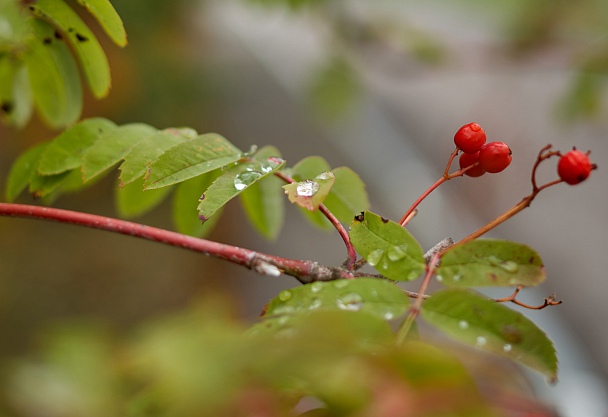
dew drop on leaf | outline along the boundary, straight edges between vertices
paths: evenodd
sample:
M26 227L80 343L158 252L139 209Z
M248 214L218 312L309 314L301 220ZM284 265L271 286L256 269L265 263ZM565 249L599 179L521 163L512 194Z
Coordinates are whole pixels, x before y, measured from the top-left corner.
M394 314L391 312L386 312L383 317L385 318L383 319L390 320L394 318Z
M287 301L287 300L291 299L292 295L291 291L287 290L283 290L279 295L279 299L283 301Z
M480 347L486 346L487 340L486 338L482 336L478 336L476 339L476 345Z
M518 268L518 264L516 262L512 261L508 261L501 263L499 266L503 269L508 272L514 273L517 272Z
M294 312L295 310L293 306L289 305L284 305L276 307L273 311L273 314L280 315L285 314L289 314Z
M326 171L324 172L323 172L314 178L317 180L329 180L333 178L334 178L334 174L330 172Z
M252 184L257 180L263 175L261 172L253 170L248 170L240 173L235 176L234 183L235 188L240 191Z
M310 197L316 194L320 188L319 184L315 181L311 180L306 180L299 183L296 188L296 192L298 196L305 197Z
M321 282L315 282L310 285L311 292L316 293L317 293L321 291L323 287L323 283Z
M511 351L512 349L512 345L508 344L505 344L503 347L503 351L507 353Z
M436 275L436 279L438 282L442 282L443 281L443 277L440 275Z
M463 320L462 320L458 323L459 328L464 330L469 328L469 324L467 321Z
M334 281L334 286L337 288L343 288L347 286L349 282L347 279L340 279Z
M340 309L352 311L356 311L360 310L363 306L364 302L363 298L357 293L348 293L341 296L337 299L337 304Z
M378 265L384 256L384 250L380 249L376 249L369 253L369 254L366 259L369 264L369 265L374 266Z
M400 246L391 246L387 251L387 256L389 260L394 262L403 259L407 254L406 249L407 251L407 245L402 245Z
M321 307L322 303L322 301L321 299L317 297L313 297L311 300L309 308L310 309L312 310Z

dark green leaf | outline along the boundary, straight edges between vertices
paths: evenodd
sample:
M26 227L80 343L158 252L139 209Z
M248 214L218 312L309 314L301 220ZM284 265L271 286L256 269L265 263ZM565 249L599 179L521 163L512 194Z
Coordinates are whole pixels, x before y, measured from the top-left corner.
M0 116L5 123L21 127L27 122L31 115L32 107L32 100L30 87L26 68L22 63L12 59L7 55L3 57L0 55Z
M104 52L95 36L91 31L75 12L61 0L39 0L29 5L30 9L34 14L59 28L74 50L79 59L90 88L96 98L100 98L105 96L108 92L111 84L109 64Z
M281 187L282 181L278 178L274 176L269 176L263 180L256 182L247 188L240 194L240 198L248 218L257 231L265 237L272 240L278 236L284 221L284 199ZM253 157L254 160L264 161L271 157L281 158L281 154L279 150L272 146L268 146L259 150Z
M124 161L119 168L121 172L120 177L120 187L128 184L138 178L144 176L148 169L148 166L160 155L166 150L180 143L187 141L190 137L182 135L179 129L166 129L143 139L133 146L125 156Z
M326 198L324 204L340 221L347 224L351 222L355 214L369 209L369 200L365 189L365 185L358 175L348 167L339 167L331 171L335 176L335 181L328 196Z
M247 188L256 182L272 174L283 166L285 162L277 158L269 158L263 161L253 160L239 164L228 169L219 177L214 182L205 193L198 207L199 213L199 218L204 221L211 217L216 211Z
M83 178L85 182L107 170L119 162L129 153L132 146L142 140L156 133L156 129L146 124L135 123L121 126L111 130L102 136L91 146L84 152L82 168Z
M25 56L25 64L27 68L33 96L40 114L48 124L54 127L62 127L72 124L80 116L82 103L82 91L80 83L78 69L67 45L62 40L55 37L53 27L43 21L32 19L29 24L35 36L28 41L28 52Z
M519 285L532 286L540 284L545 278L545 273L541 258L534 250L525 245L509 241L493 239L477 239L462 245L457 245L445 252L441 259L440 267L436 271L437 279L446 285L467 287L478 286L510 286Z
M199 203L199 199L218 176L221 170L217 170L189 179L178 184L176 190L173 201L173 220L178 232L192 236L203 237L212 231L217 222L221 217L218 212L203 224L199 218L197 207Z
M154 208L163 201L172 189L170 186L163 189L153 190L143 190L143 177L121 188L116 186L115 191L116 207L120 216L126 218L130 218L143 215Z
M178 183L235 162L241 158L242 152L223 137L214 133L199 136L189 141L177 145L169 149L159 156L155 162L150 165L151 172L145 183L147 189L158 188Z
M83 155L86 149L90 147L101 137L116 127L114 123L106 119L100 118L93 118L81 121L64 132L52 141L45 150L41 156L40 160L39 171L42 175L51 175L74 169L81 167Z
M283 291L269 303L265 317L279 317L284 315L293 316L317 309L338 309L350 311L365 311L387 320L403 315L409 306L408 298L404 291L393 283L388 281L375 278L359 278L350 280L344 279L326 282L320 281Z
M7 181L6 188L6 199L10 202L14 201L25 189L28 185L31 178L36 172L40 156L48 145L48 143L41 143L29 149L18 157L11 168Z
M426 268L421 247L412 235L404 228L395 222L383 218L366 210L363 215L363 219L353 221L349 235L354 247L366 260L372 266L386 277L396 280L415 280Z
M109 0L77 0L79 4L85 7L97 20L111 39L119 46L125 46L127 43L127 38L123 23L120 17L113 7Z
M328 195L335 180L334 174L329 171L321 173L312 179L308 179L282 186L288 196L288 199L293 203L310 211L316 211Z
M448 289L436 293L423 303L422 312L424 319L460 341L484 350L500 354L522 363L546 375L549 379L553 380L557 378L557 357L553 345L544 332L522 314L473 292L461 289Z

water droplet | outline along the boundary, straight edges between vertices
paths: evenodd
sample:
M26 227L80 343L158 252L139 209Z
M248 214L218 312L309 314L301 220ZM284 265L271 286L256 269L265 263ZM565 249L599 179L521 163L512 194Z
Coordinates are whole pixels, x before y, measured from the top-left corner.
M514 273L518 271L518 265L516 262L512 261L508 261L501 263L499 266L506 271L512 273Z
M387 256L389 260L394 262L403 259L407 254L406 249L407 251L407 245L403 245L399 246L390 246L387 252Z
M464 330L469 328L469 323L467 321L463 320L460 320L458 324L459 328Z
M443 277L440 275L436 275L436 279L438 282L442 282L443 281Z
M317 293L322 290L323 286L323 283L321 282L315 282L310 285L310 288L313 293Z
M372 289L370 292L370 295L373 297L378 297L378 291L376 289Z
M457 274L453 276L453 281L456 282L460 281L461 277L461 275L459 274Z
M288 305L277 306L272 312L272 315L281 315L293 313L295 310L294 306Z
M239 191L243 190L247 187L252 184L257 180L263 175L261 172L253 170L248 170L241 172L235 176L234 183L234 187Z
M283 163L283 160L279 158L275 157L272 157L261 163L260 168L263 173L268 173L275 169Z
M338 307L344 310L355 311L360 310L363 306L364 300L359 294L355 293L348 293L343 295L338 298L337 303Z
M503 347L503 351L507 353L511 351L512 349L512 345L508 344L505 344Z
M345 279L339 279L334 281L334 286L337 288L343 288L347 286L349 282L349 280Z
M285 301L289 300L292 296L292 292L288 290L284 290L279 294L279 298L281 301Z
M378 265L383 257L384 257L384 250L380 249L376 249L369 253L369 254L366 259L369 265L374 266Z
M388 312L384 313L384 319L389 320L393 319L394 318L394 314L391 312Z
M265 275L276 277L280 277L282 273L280 269L274 265L271 264L263 261L258 264L254 266L254 270Z
M332 172L326 171L325 171L315 177L315 180L329 180L335 178L334 174Z
M480 347L486 346L487 340L486 338L482 336L478 336L476 339L476 345Z
M299 183L296 188L296 192L298 196L310 197L317 193L320 187L318 183L312 180L306 180Z
M322 306L322 301L321 299L317 297L313 297L310 304L309 309L316 309Z

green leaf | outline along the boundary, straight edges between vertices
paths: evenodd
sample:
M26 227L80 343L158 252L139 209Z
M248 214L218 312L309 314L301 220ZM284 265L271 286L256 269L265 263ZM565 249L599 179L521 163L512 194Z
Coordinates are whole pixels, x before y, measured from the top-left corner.
M471 291L462 289L449 289L437 292L424 302L422 308L422 316L426 321L455 338L470 345L505 356L522 363L542 373L552 380L557 379L557 356L553 345L544 332L522 314Z
M145 183L147 189L159 188L180 182L214 170L237 161L241 158L242 152L223 137L214 133L209 133L197 137L189 141L177 145L169 149L159 156L150 166L151 172Z
M504 240L490 239L477 239L462 245L457 245L445 252L441 259L440 267L436 271L437 279L447 286L459 286L463 287L482 286L512 286L517 285L532 286L537 285L544 281L546 277L542 261L537 252L525 245Z
M263 180L256 182L244 190L240 195L241 200L246 214L249 220L254 227L260 234L268 239L273 240L277 237L282 227L284 219L284 202L283 193L281 189L282 180L274 176L269 176ZM266 146L258 151L253 157L254 160L264 161L272 157L281 158L281 153L277 148L270 146Z
M397 223L383 218L366 210L362 215L362 220L359 216L352 224L349 234L353 245L358 252L365 258L367 262L386 277L396 280L415 280L425 269L425 265L422 248L411 234Z
M73 10L61 0L39 0L29 5L30 10L37 16L59 28L74 50L79 59L90 88L96 98L105 97L109 91L111 83L109 64L102 48L93 33Z
M326 282L319 281L283 291L269 303L265 315L267 317L279 317L284 315L293 316L317 309L338 309L350 311L365 311L387 320L398 317L405 313L409 306L408 298L404 291L393 283L388 281L375 278L358 278L354 279L343 279Z
M32 108L32 99L26 66L12 59L8 55L0 56L0 115L5 123L20 127L24 125L31 116Z
M343 223L350 223L355 215L361 212L369 209L369 200L365 189L365 185L358 175L348 167L339 167L331 171L335 176L335 181L324 203L327 208Z
M127 38L123 23L120 17L112 5L109 0L77 0L79 4L85 7L96 19L114 43L122 47L126 46L127 42Z
M198 212L197 207L199 203L199 199L203 193L213 182L220 174L220 169L192 178L178 184L173 200L173 221L179 233L200 237L204 237L212 231L220 218L221 209L213 216L208 220L202 223L198 216Z
M40 175L36 169L32 174L30 181L29 190L32 195L37 198L42 198L47 196L57 190L67 179L70 174L70 171L65 171L61 173L48 176Z
M54 127L63 127L74 123L80 115L82 108L82 91L80 83L78 69L68 47L63 40L56 37L53 27L43 21L31 19L30 24L34 36L28 41L28 52L25 56L25 62L34 99L42 117L48 124Z
M145 138L155 134L158 130L146 124L135 123L121 126L111 130L102 136L91 146L84 153L82 167L83 179L85 182L107 170L122 160L130 151L132 146Z
M334 174L330 171L326 171L311 179L307 179L302 181L284 185L283 188L288 196L288 199L293 203L310 211L316 211L328 195L335 180Z
M119 168L121 172L120 177L120 185L121 187L144 175L147 171L150 164L160 155L166 150L180 143L187 141L190 137L182 135L180 129L166 129L143 139L133 146L128 154L124 156L124 161Z
M211 217L215 212L229 201L241 193L247 188L255 183L272 174L283 166L286 161L276 158L269 158L263 161L254 160L236 165L224 172L221 176L217 178L205 193L198 207L199 213L199 218L204 221Z
M318 71L311 83L309 95L309 101L312 107L317 110L318 114L330 120L335 119L344 115L350 110L360 94L360 84L352 67L346 60L340 57L335 57L324 67Z
M30 179L36 172L40 156L49 143L41 143L27 150L19 156L12 166L7 179L6 188L6 198L8 202L14 201L23 191L28 186Z
M150 211L164 200L172 189L170 186L163 189L153 190L143 190L143 177L121 188L116 186L115 191L115 196L116 208L120 216L126 218L131 218L140 216Z
M117 127L114 123L106 119L100 118L91 118L80 122L70 128L54 139L45 150L41 156L40 160L39 171L42 175L51 175L74 169L81 167L83 154L92 145L102 136Z

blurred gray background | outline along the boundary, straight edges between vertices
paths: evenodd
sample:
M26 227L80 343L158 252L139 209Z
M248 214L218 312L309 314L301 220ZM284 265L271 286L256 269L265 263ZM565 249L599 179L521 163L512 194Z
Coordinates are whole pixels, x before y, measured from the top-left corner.
M118 122L144 121L159 128L186 125L203 132L218 131L244 150L253 144L278 146L290 166L308 155L323 155L333 167L348 165L366 182L373 211L397 220L417 196L442 175L457 127L474 120L482 125L491 139L507 142L513 151L513 163L503 174L452 180L426 199L409 228L426 249L447 236L459 239L492 219L530 193L530 171L539 149L550 142L556 149L592 149L592 160L600 166L586 183L573 187L561 184L540 194L531 207L489 234L530 245L542 255L549 279L538 289L523 291L521 299L536 305L554 291L565 304L529 314L558 345L562 380L554 387L537 386L567 416L608 415L605 378L608 373L607 289L603 268L608 228L606 209L608 109L606 102L608 59L608 2L512 1L301 1L261 0L153 1L114 2L129 32L129 47L124 51L105 43L113 71L113 90L108 100L86 102L86 115L104 115ZM281 290L298 284L292 277L269 278L192 253L107 233L35 221L0 218L0 349L11 355L35 345L37 333L53 322L82 316L108 322L126 331L140 322L182 307L208 292L221 291L235 298L244 317L254 320L262 306ZM289 207L284 229L277 241L269 242L254 234L237 202L229 205L211 239L287 257L310 259L336 266L346 256L338 234L321 232L308 224L293 207ZM23 132L1 131L0 168L4 177L16 155L29 145L56 135L35 122ZM113 179L80 194L61 198L55 206L115 216L112 199ZM169 203L135 221L171 228ZM554 160L544 164L539 176L547 180L555 178ZM507 296L509 289L491 294Z

